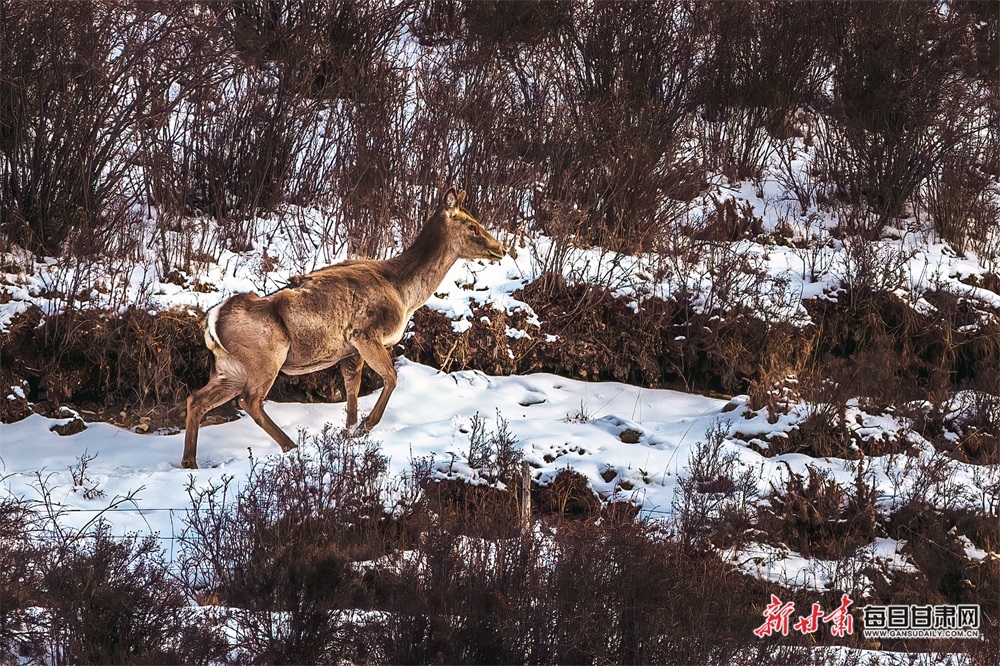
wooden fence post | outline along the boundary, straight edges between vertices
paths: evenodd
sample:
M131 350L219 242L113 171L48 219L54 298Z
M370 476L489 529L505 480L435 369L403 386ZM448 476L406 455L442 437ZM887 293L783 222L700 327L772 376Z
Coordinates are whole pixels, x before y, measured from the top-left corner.
M531 515L531 472L530 465L526 462L522 462L521 474L519 488L518 496L521 514L520 518L523 527L530 523Z

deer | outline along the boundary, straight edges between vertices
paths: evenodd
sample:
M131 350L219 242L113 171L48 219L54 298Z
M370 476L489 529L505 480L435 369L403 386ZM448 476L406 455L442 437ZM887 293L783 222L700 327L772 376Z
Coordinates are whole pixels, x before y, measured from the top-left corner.
M397 374L386 346L400 342L412 314L426 303L458 259L500 261L508 252L464 206L467 192L448 189L411 244L397 256L383 260L346 260L294 278L288 285L263 297L251 292L234 295L207 312L204 341L216 360L207 385L188 396L182 468L195 469L199 426L206 412L238 396L240 407L286 452L297 446L266 414L262 404L278 374L297 375L312 373L339 364L346 392L346 426L349 430L358 424L358 401L363 367L366 363L383 379L383 391L359 428L369 431L381 421L389 399L397 384Z

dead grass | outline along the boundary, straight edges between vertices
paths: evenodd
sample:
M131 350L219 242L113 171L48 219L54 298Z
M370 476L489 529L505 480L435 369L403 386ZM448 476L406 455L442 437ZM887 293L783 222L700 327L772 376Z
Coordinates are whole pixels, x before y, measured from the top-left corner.
M558 472L551 482L544 485L535 484L532 489L532 510L538 515L549 515L558 517L594 521L601 513L601 502L595 494L586 478L578 472L568 467Z
M809 467L807 476L800 475L789 470L789 477L780 488L772 486L772 493L758 509L758 527L772 538L807 557L826 559L842 559L860 546L870 543L879 532L875 502L877 498L865 478L860 464L855 484L849 489L843 488L825 472Z

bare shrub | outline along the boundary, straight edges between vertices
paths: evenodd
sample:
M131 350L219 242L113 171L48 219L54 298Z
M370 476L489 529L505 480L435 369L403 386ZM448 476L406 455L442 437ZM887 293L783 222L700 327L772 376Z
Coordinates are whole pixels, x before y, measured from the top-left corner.
M940 237L948 241L961 253L974 246L983 247L973 239L984 239L988 237L1000 210L995 191L988 177L967 161L964 156L950 156L943 160L941 166L930 175L923 190L923 202L933 221L935 230Z
M186 215L199 214L207 215L220 222L229 247L238 251L249 249L256 232L250 225L255 214L273 211L289 189L299 153L310 150L311 126L318 121L316 104L297 99L294 86L268 73L247 69L238 72L232 71L202 89L195 89L188 93L195 96L181 108L177 121L150 139L151 162L161 167L151 174L154 199L162 209L165 224ZM215 62L205 67L218 67Z
M1000 400L995 391L996 382L993 376L988 374L977 389L969 390L957 395L949 395L947 399L918 408L912 417L914 430L932 442L937 450L945 452L958 461L989 466L996 465L1000 458Z
M185 217L200 213L219 221L224 244L241 251L260 240L253 219L257 215L275 212L282 203L325 206L329 221L320 241L335 251L350 240L355 251L381 250L386 238L378 233L398 211L402 162L396 132L404 99L401 78L393 66L392 54L407 4L354 2L234 2L223 0L208 4L211 11L193 12L188 21L192 35L181 55L185 60L171 121L149 128L146 137L148 187L160 214L159 223L165 273L175 265L187 270L191 258L207 248L192 245L192 231L184 229ZM301 236L293 224L289 236Z
M585 476L567 466L546 482L535 484L532 489L532 503L533 511L541 515L549 515L574 519L593 520L600 516L601 503Z
M843 557L857 547L871 542L877 532L875 502L878 497L864 471L864 466L859 463L855 483L849 493L825 472L809 466L807 478L788 469L789 476L780 490L773 486L766 503L760 506L758 516L760 529L807 557L835 559Z
M697 442L690 455L685 472L679 476L672 506L681 544L689 552L703 551L713 545L729 547L743 543L754 522L754 505L757 499L757 480L751 468L741 469L736 450L724 450L730 425L717 423L705 433L705 439Z
M915 466L910 485L905 495L908 504L925 504L948 510L957 510L965 507L970 497L970 489L956 478L958 463L946 454L940 452L936 452L929 457L919 459Z
M444 182L463 182L476 208L491 211L487 224L517 229L534 216L538 204L536 192L544 178L547 136L551 133L551 116L556 105L555 76L559 69L552 56L557 34L565 32L572 6L560 3L436 3L423 4L415 23L419 39L449 39L448 47L427 51L417 64L417 86L412 121L407 124L407 153L413 157L407 181L418 184L414 217L425 214L427 185ZM452 26L450 37L424 35L434 21Z
M487 431L486 419L477 414L473 415L468 432L469 444L465 459L473 478L453 475L454 458L450 463L440 462L434 465L432 460L430 466L418 481L430 509L453 530L471 535L488 537L511 536L521 529L526 516L526 507L522 506L520 490L524 479L522 469L522 453L508 427L508 422L497 412L497 430Z
M961 438L956 446L961 450L965 460L984 465L1000 465L1000 396L987 390L970 391L968 403L956 419Z
M562 103L556 111L549 144L543 208L539 212L539 221L544 229L566 223L559 220L559 211L580 211L567 224L580 239L614 249L644 250L680 211L666 200L683 180L677 178L672 165L687 162L682 145L689 119L687 98L694 54L691 15L682 2L616 4L603 2L576 8L572 34L560 41L557 58L565 64L556 86Z
M921 598L920 603L980 603L984 608L995 608L998 601L996 586L989 583L989 577L997 575L998 565L994 558L987 558L981 563L970 562L965 546L969 541L981 548L995 544L999 537L996 516L986 515L965 510L940 508L916 495L890 515L888 522L889 536L907 541L907 551L925 578L919 590L908 590L911 599ZM983 632L988 635L997 631L995 622L987 622ZM912 603L907 599L900 599L904 603Z
M928 293L924 296L938 304L933 311L921 314L892 293L864 290L848 290L836 303L818 299L804 302L821 335L815 336L809 367L819 370L815 377L829 379L840 387L841 401L859 395L868 411L877 411L894 405L899 407L915 399L937 399L947 395L948 389L982 380L988 382L996 370L994 351L997 347L999 330L988 324L969 326L969 322L979 320L952 295Z
M574 522L553 530L528 530L514 538L497 541L458 539L447 532L432 533L418 552L394 565L400 581L387 599L382 642L388 662L480 663L484 661L547 663L728 663L736 651L747 645L757 619L751 604L764 597L763 584L733 571L715 556L693 557L649 525L639 523L610 525Z
M409 25L410 30L417 39L420 45L426 47L449 45L455 42L462 34L462 19L461 6L458 0L426 0L418 3Z
M791 124L796 109L814 102L823 78L817 51L823 39L814 32L815 14L808 6L779 2L706 2L697 4L695 24L702 27L705 56L699 59L692 101L700 110L699 137L705 163L720 171L732 181L760 177L775 147L775 138L786 138L794 133Z
M9 495L5 492L0 498L0 659L6 660L12 655L37 653L41 648L41 632L35 621L34 608L40 583L39 561L43 558L47 545L34 537L42 528L42 520L35 505L27 500Z
M834 268L834 272L838 274L843 285L853 292L891 292L908 285L906 271L907 263L911 256L901 245L889 244L885 245L857 238L844 240L845 250L841 256L839 266Z
M152 12L152 7L124 0L111 2L88 1L68 3L11 2L0 8L0 39L5 45L2 56L0 130L0 230L6 243L17 243L35 252L58 255L65 251L91 257L109 249L133 255L140 250L141 222L133 208L143 203L132 155L136 152L143 123L155 116L172 80L155 57L160 45L172 38L174 11L162 6L163 13Z
M820 183L816 176L812 163L815 158L815 153L812 149L810 136L808 144L804 138L801 142L793 140L777 142L775 152L777 169L774 173L775 178L785 191L792 194L799 205L801 215L805 217L816 203L820 187ZM804 124L811 125L813 121L812 114L803 113Z
M370 603L359 572L350 562L382 555L387 549L405 544L404 514L394 517L385 506L389 502L386 457L379 452L378 445L366 438L352 439L345 433L328 427L310 439L303 437L294 453L266 462L254 461L250 475L237 494L229 478L205 488L188 487L192 505L185 518L180 560L181 577L191 594L203 602L231 606L239 627L236 648L249 659L267 662L314 663L349 654L362 661L366 654L352 610Z
M290 78L309 85L302 91L318 98L359 100L374 93L368 89L383 81L379 69L384 63L388 42L394 39L407 9L405 4L380 2L366 3L355 0L336 0L332 2L302 1L263 1L213 0L209 4L227 39L247 63L265 70L268 64L277 63Z
M415 311L413 319L414 335L401 342L406 356L437 367L445 372L473 368L492 375L513 374L533 344L535 327L529 322L527 314L522 311L509 313L488 305L475 309L474 325L462 333L455 333L452 320L440 312L426 308ZM511 338L507 332L511 329L531 331L531 337Z
M855 459L862 455L850 436L843 413L845 405L834 403L810 403L805 416L797 426L784 437L775 437L769 440L769 445L766 452L767 456L777 456L792 453L800 453L814 457L836 457L846 459Z
M77 463L69 467L73 483L73 487L74 493L82 488L82 494L85 499L90 500L105 498L105 492L99 487L99 483L91 477L88 473L89 464L98 457L98 453L91 454L86 450L77 457Z
M891 220L901 215L912 194L935 169L944 153L959 139L963 118L958 100L962 98L957 77L959 44L952 26L931 3L895 1L876 3L830 3L825 6L825 25L832 35L833 81L832 96L826 105L827 118L817 124L819 166L831 197L839 197L851 205L841 223L848 232L876 239ZM916 97L924 101L918 105L911 104Z
M527 3L487 0L483 2L462 2L464 26L472 38L486 46L495 48L520 44L528 45L540 42L565 28L572 15L573 4L557 0L543 0L539 2Z
M797 381L784 397L802 400L798 413L799 419L794 428L780 436L774 436L769 439L767 448L762 453L770 457L793 453L800 453L816 458L830 457L853 460L869 455L883 455L882 447L890 444L880 441L868 442L855 435L848 417L848 405L856 400L860 389L859 382L853 380L858 374L851 369L845 369L838 359L830 359L821 374L810 372ZM905 447L905 443L896 441L893 448ZM774 409L770 413L776 418L780 410ZM783 408L790 409L786 401Z
M523 454L509 430L509 423L497 412L497 430L491 434L486 432L486 420L477 413L471 418L469 437L469 451L466 462L489 482L499 482L510 486L520 474L520 466Z
M215 617L193 612L181 588L167 564L157 535L116 534L104 515L125 505L135 506L135 492L116 497L82 526L71 526L65 510L54 497L57 489L39 472L34 485L40 497L35 501L4 495L0 500L0 625L0 659L38 663L217 663L228 651Z
M137 662L141 663L188 662L205 663L224 654L224 643L206 619L194 620L181 589L169 573L156 537L131 535L120 538L114 536L108 523L99 520L88 530L57 543L46 560L38 603L48 610L49 622L46 628L45 649L53 660L95 663Z
M715 210L709 213L697 229L689 230L693 237L697 240L702 240L730 242L746 239L754 239L763 232L762 220L753 215L753 206L748 202L738 205L735 199L725 199L721 201L712 196L712 200Z
M719 250L718 282L711 297L717 310L710 314L697 311L690 300L646 298L635 312L626 299L612 297L608 290L586 285L570 285L558 275L543 276L515 295L529 304L545 324L543 330L559 337L552 343L531 342L517 362L518 372L554 372L576 377L620 381L649 386L682 386L688 390L745 393L763 377L785 377L800 360L805 332L783 320L786 292L768 293L782 284L759 280L759 271L749 275L731 275L724 269L742 261L739 252ZM763 308L763 318L749 312L752 303ZM721 304L728 303L735 310L726 312Z

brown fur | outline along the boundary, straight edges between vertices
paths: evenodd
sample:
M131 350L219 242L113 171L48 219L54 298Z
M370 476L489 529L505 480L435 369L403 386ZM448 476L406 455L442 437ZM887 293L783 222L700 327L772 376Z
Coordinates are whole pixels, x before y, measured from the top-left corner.
M197 434L202 417L209 410L239 395L240 406L286 451L296 445L263 411L263 401L279 372L294 375L317 371L339 363L346 384L348 428L357 423L357 400L363 364L368 363L383 379L385 387L363 426L370 429L379 422L396 383L396 374L385 346L398 343L413 312L427 301L453 264L460 258L500 260L506 251L464 207L465 192L456 193L453 187L445 194L437 211L430 217L411 246L401 254L388 260L345 261L296 278L288 287L263 297L250 293L233 296L209 312L205 341L217 360L208 385L189 396L182 467L196 468Z

